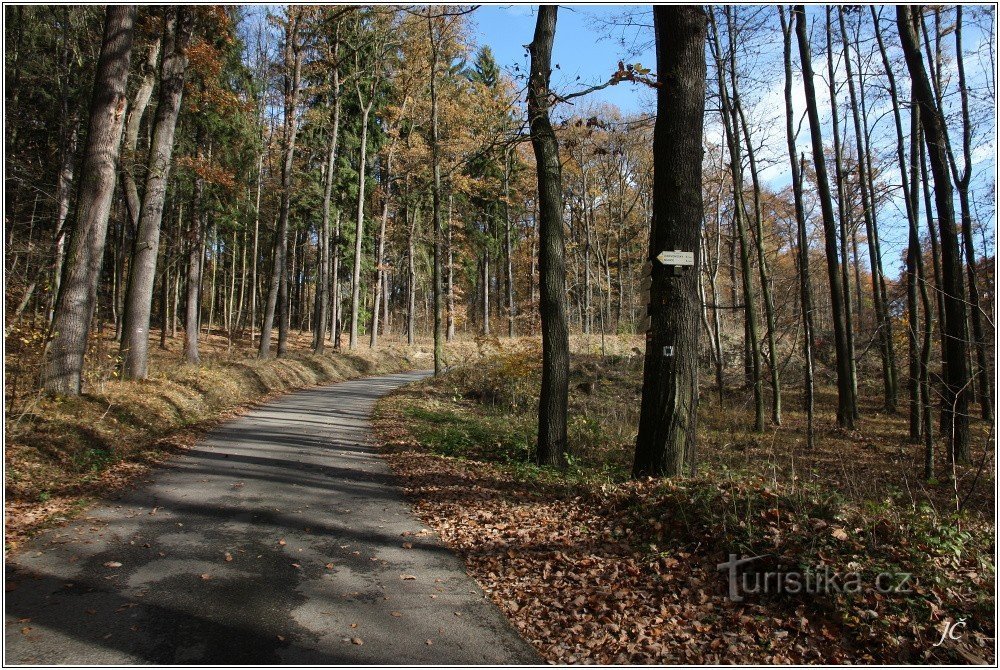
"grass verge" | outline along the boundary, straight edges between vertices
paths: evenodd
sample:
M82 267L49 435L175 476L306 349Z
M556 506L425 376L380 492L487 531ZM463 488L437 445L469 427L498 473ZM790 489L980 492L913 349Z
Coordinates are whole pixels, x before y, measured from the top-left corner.
M373 375L433 366L430 347L385 346L373 351L365 347L353 352L344 351L317 356L308 352L308 342L297 342L288 357L260 361L247 353L223 355L212 350L213 343L222 351L220 343L208 341L206 361L197 366L178 363L177 357L158 350L150 378L143 381L120 381L94 368L84 394L78 397L50 398L36 392L16 397L16 409L5 414L5 547L11 550L37 529L69 518L97 499L140 481L150 467L190 445L212 426L272 397L295 389Z

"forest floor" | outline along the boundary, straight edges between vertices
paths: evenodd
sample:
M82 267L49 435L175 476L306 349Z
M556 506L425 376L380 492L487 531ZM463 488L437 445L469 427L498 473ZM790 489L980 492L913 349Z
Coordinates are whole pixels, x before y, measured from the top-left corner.
M990 427L974 420L973 466L942 467L935 483L922 480L922 448L908 443L906 417L882 413L876 388L864 388L860 428L848 432L835 427L833 385L822 385L817 399L816 446L807 451L799 394L788 388L782 425L756 435L744 391L726 391L721 404L714 387L703 387L699 418L699 473L670 481L628 480L641 392L640 341L614 340L610 349L595 338L575 341L571 378L569 430L572 459L566 473L531 466L540 363L537 341L525 340L483 351L479 360L388 396L377 405L376 422L389 462L404 481L417 513L463 556L471 574L549 662L567 663L993 663L995 597L994 452ZM730 600L728 572L717 567L734 556L754 559L741 568L736 582L744 601ZM948 629L957 637L936 645Z
M189 447L211 427L277 395L299 388L378 374L433 367L432 344L421 340L413 349L392 338L373 351L366 342L354 351L328 349L322 357L311 354L310 335L292 331L288 357L259 361L248 340L231 342L224 334L202 335L200 345L202 364L195 366L182 363L183 337L167 338L167 349L159 349L159 332L154 330L150 341L150 379L140 382L118 380L115 365L118 346L109 330L94 338L88 355L84 393L76 398L48 398L36 390L42 351L41 333L27 326L14 327L6 333L5 438L5 549L15 548L27 535L43 527L77 515L93 501L139 482L152 466ZM473 345L459 345L447 349L452 363Z

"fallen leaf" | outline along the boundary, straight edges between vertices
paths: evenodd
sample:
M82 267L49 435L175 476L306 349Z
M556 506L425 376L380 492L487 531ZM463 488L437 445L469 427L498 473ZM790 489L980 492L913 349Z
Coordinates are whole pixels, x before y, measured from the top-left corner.
M332 569L334 568L334 564L332 563L327 563L325 566L326 569Z
M363 644L363 640L358 637L354 637L350 639L352 643L359 646Z
M207 580L211 579L211 577L208 573L204 573L200 575L200 578L203 580Z
M283 539L279 539L278 543L280 546L284 546L287 544L285 540Z
M225 562L229 562L233 561L233 557L230 552L225 552Z
M104 567L111 568L118 568L122 567L123 564L121 562L113 561L103 563Z
M408 549L412 549L412 543L408 542L404 542L402 545L403 548Z
M402 613L398 611L393 611L390 613L392 617L394 617L398 618L402 616Z
M403 574L399 577L403 580L416 580L416 576L407 574Z
M831 532L831 534L834 538L845 542L848 538L848 536L844 529L840 528L834 528Z

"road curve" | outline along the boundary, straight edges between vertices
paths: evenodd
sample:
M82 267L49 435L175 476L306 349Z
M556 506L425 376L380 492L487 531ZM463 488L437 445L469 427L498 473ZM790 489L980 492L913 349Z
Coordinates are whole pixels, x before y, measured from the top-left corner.
M373 452L369 415L376 398L427 373L405 373L314 388L284 396L219 427L188 452L155 471L149 483L121 498L90 510L83 518L38 535L6 561L5 664L456 664L536 664L542 661L465 572L464 565L412 513L387 465Z

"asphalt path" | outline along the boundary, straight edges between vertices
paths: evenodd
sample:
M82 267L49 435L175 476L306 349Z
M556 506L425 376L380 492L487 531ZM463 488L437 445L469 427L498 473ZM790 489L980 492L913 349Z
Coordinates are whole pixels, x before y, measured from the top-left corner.
M535 664L541 661L436 536L414 516L388 466L375 453L369 415L376 398L427 373L406 373L307 389L277 399L215 429L193 449L157 469L141 488L87 511L83 517L39 534L6 559L4 664L457 664Z

